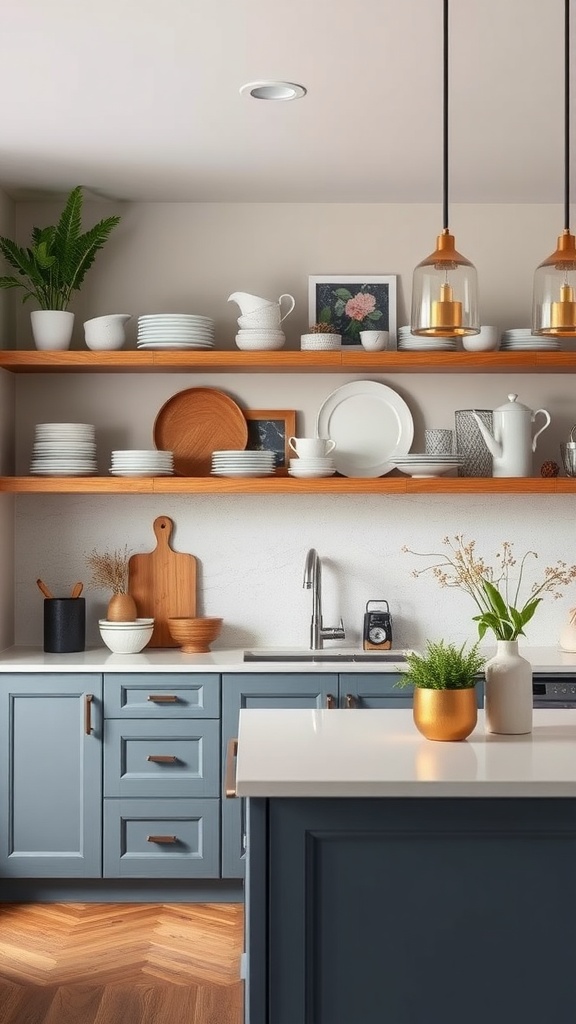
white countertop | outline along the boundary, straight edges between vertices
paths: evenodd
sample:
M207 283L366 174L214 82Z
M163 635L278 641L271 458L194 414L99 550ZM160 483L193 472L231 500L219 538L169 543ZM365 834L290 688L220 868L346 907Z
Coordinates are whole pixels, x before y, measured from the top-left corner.
M215 649L210 654L185 655L178 649L145 649L141 654L129 655L112 654L104 645L80 653L68 654L45 654L41 647L12 647L0 652L0 672L100 672L104 671L193 673L216 672L239 672L251 674L277 672L317 674L396 672L400 667L394 663L336 661L319 663L305 662L273 661L243 662L243 649ZM521 652L538 671L576 673L576 653L566 653L555 647L527 647L521 647ZM325 653L351 649L334 646L325 647ZM495 649L487 646L485 653L489 658Z
M262 797L576 797L576 709L534 710L534 733L524 736L498 736L485 732L483 711L473 734L464 742L438 742L426 740L415 728L411 710L286 710L242 709L240 715L236 784L237 796Z

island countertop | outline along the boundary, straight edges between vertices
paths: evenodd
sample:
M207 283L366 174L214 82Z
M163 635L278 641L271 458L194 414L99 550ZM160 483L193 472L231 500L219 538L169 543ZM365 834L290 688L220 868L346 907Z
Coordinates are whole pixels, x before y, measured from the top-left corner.
M535 709L533 734L521 736L494 735L486 732L483 712L479 712L478 723L470 738L461 742L438 742L425 739L415 728L411 710L287 710L243 709L240 713L236 775L236 794L245 797L576 797L576 709Z

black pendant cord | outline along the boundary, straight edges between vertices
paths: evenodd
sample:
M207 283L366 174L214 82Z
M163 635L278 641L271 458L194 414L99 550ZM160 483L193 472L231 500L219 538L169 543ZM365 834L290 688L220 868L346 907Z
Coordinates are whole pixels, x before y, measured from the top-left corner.
M564 36L564 227L565 231L570 231L570 0L564 0L565 19Z
M443 226L444 232L448 232L448 0L443 0Z

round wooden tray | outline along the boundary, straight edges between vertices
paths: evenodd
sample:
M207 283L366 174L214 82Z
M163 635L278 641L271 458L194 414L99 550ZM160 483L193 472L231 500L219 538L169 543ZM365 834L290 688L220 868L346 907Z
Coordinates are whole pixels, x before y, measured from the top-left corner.
M248 424L241 409L230 397L220 390L206 387L195 387L180 392L171 397L160 409L154 422L153 433L154 443L158 449L172 451L174 455L174 470L176 475L191 477L209 475L211 470L211 455L216 450L244 450L248 439Z

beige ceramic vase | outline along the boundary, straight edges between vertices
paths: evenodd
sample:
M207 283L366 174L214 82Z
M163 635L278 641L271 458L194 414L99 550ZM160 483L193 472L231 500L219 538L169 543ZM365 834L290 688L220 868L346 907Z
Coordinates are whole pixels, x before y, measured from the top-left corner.
M129 593L118 593L113 595L109 602L107 609L107 620L114 622L132 622L136 620L137 616L137 610L134 598Z

